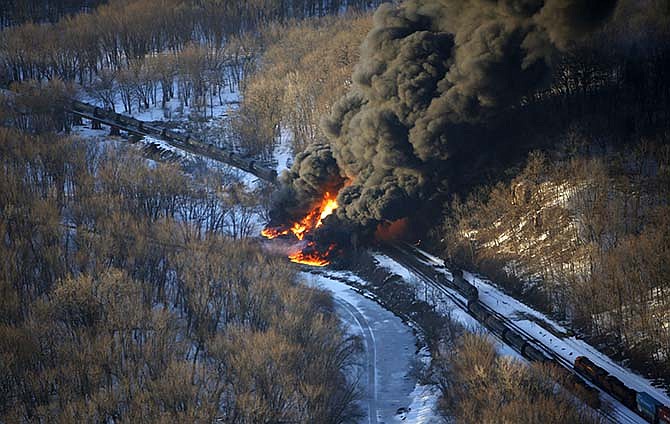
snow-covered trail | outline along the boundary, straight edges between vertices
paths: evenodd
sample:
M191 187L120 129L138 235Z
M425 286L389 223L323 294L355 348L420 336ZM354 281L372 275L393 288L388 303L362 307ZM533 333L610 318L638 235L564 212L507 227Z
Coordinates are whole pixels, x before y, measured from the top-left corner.
M411 371L420 359L416 352L416 339L410 327L404 324L398 317L375 302L354 291L345 284L322 275L315 275L303 272L301 276L307 284L325 289L331 292L336 302L337 311L352 333L360 335L364 339L365 355L361 364L363 370L361 383L364 387L363 407L367 414L360 423L391 423L395 422L430 423L440 422L432 412L435 399L434 395L418 384ZM399 408L405 408L399 413Z
M367 422L370 424L377 424L377 396L378 396L376 384L376 346L373 332L366 318L351 304L341 298L335 297L335 301L338 308L338 313L343 321L349 325L349 328L359 328L364 340L365 346L365 355L366 359L365 364L367 379L367 391L365 399L367 406Z

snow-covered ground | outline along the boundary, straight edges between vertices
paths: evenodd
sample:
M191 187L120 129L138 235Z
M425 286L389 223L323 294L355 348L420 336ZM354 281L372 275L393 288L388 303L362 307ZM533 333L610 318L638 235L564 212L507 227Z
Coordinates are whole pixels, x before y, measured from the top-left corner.
M529 307L516 299L505 294L490 281L465 271L463 277L478 288L480 301L501 314L509 318L526 331L565 359L574 362L575 356L586 355L598 365L604 368L611 374L619 378L631 388L637 391L646 391L667 405L670 405L670 398L664 390L654 387L652 382L629 369L622 366L584 341L572 336L571 332L545 315ZM433 257L439 264L443 265L442 261Z
M318 275L302 272L301 276L307 284L320 287L331 292L336 302L338 312L352 333L360 335L363 339L365 347L365 358L361 364L363 369L361 383L366 388L362 406L367 413L362 423L383 423L404 422L421 424L436 423L440 422L440 418L433 412L437 396L433 388L418 384L411 371L418 361L427 360L427 354L424 349L416 353L416 339L411 328L391 312L383 308L376 302L363 296L345 284L322 274ZM329 270L328 275L349 279L352 275Z
M274 151L274 159L277 163L276 168L278 175L283 171L290 168L293 162L293 152L291 144L292 134L288 130L282 129L281 135L279 141L279 142Z
M594 362L622 381L633 390L646 392L665 404L670 406L670 398L664 390L654 387L652 382L629 369L619 364L587 343L577 338L562 326L546 316L504 293L490 281L465 271L463 277L479 289L479 301L509 319L530 336L539 341L557 355L572 364L577 356L586 356ZM375 259L379 265L399 275L411 284L417 285L417 294L421 294L425 286L414 273L384 254L374 253ZM484 329L470 315L457 309L451 300L446 296L433 295L429 293L425 300L444 310L452 310L452 317L466 325L479 329ZM613 416L619 422L647 422L621 405L613 404ZM428 259L423 261L426 265L437 266L436 271L444 272L449 278L451 276L443 261L423 251L416 249ZM500 353L521 358L514 350L500 343L499 348Z
M373 256L377 265L388 270L393 273L398 275L408 282L416 287L416 294L418 298L434 306L436 311L444 316L448 316L472 332L487 332L486 328L465 311L457 307L450 298L440 291L431 286L425 285L413 272L386 255L378 252L373 252ZM512 357L525 362L527 360L512 348L496 339L492 337L492 341L500 354ZM454 292L455 295L460 297L460 293Z

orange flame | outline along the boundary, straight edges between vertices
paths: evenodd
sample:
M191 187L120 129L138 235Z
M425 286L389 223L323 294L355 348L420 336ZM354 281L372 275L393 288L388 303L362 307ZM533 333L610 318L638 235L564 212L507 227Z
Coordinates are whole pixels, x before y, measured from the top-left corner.
M293 224L290 230L299 240L303 240L306 234L317 228L319 228L322 224L323 219L332 214L338 205L335 197L331 196L331 193L326 192L320 204L301 220Z
M309 242L306 248L293 253L288 256L292 262L314 266L322 267L331 263L327 258L335 247L332 243L324 253L314 250L314 242Z
M271 239L291 233L299 240L303 240L306 234L321 226L323 219L332 214L335 209L337 209L338 205L335 197L328 192L326 192L321 202L304 217L299 221L295 222L290 228L280 227L269 227L262 230L261 233L266 238Z
M277 228L267 227L269 228L266 228L261 231L261 235L269 239L273 239L280 236L289 234L289 230L280 230Z
M299 240L303 240L305 236L315 229L320 227L323 221L327 216L331 215L338 206L336 197L326 192L320 203L313 208L307 215L300 220L292 224L291 227L269 227L262 230L261 233L266 238L271 239L291 233ZM331 245L324 254L316 251L314 242L309 242L305 248L289 255L289 259L294 262L310 265L319 266L324 266L330 263L326 258L335 247L335 245Z

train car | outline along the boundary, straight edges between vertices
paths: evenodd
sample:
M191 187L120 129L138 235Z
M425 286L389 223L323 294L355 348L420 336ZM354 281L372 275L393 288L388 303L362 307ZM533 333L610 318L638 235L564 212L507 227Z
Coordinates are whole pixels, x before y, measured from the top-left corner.
M160 130L156 127L150 125L142 124L141 130L149 134L161 134L161 130Z
M267 171L264 171L265 176L264 177L265 179L273 182L276 181L278 174L276 170L275 169L271 169Z
M522 355L531 361L544 363L553 362L553 360L529 343L526 343L522 350Z
M520 352L522 351L526 340L520 335L515 331L508 329L504 334L503 338Z
M670 424L670 408L669 408L664 405L662 405L657 409L657 413L658 423L661 424Z
M509 329L499 320L493 315L490 315L488 319L486 321L486 325L495 333L501 337L503 337L505 332L505 331Z
M167 137L177 141L182 142L184 141L184 136L181 134L177 132L173 131L167 131Z
M461 294L469 301L478 299L478 291L476 287L467 281L461 276L451 274L453 275L453 283Z
M173 138L174 138L179 141L185 145L188 145L189 143L189 139L188 135L187 135L180 133L173 132L172 134Z
M595 388L589 385L576 376L571 374L571 377L568 384L572 384L572 390L575 395L585 403L593 408L597 409L601 407L602 404L599 391Z
M72 109L78 111L86 113L94 113L96 108L94 106L74 100L73 99L72 105Z
M636 408L636 400L637 392L633 390L628 387L620 380L612 375L608 375L605 379L605 386L606 390L614 396L619 401L630 409L635 410Z
M663 405L649 394L645 392L639 392L636 396L636 404L638 412L648 421L655 424L658 423L659 408Z
M591 386L575 374L556 364L555 369L560 376L559 382L568 390L585 403L595 409L600 408L601 404L600 394L599 390Z
M584 356L579 356L575 359L574 368L575 370L586 377L590 381L602 387L608 374L605 370L595 364Z
M122 122L127 125L132 126L137 126L139 123L140 122L136 119L128 116L122 115L121 115L123 118Z
M491 315L478 301L472 301L468 303L468 310L480 321L485 323Z

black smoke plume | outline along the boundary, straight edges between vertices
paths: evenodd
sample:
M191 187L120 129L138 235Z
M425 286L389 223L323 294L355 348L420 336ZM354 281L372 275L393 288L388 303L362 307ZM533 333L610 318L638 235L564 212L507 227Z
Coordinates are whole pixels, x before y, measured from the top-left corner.
M340 169L332 154L331 148L327 145L321 144L314 144L305 151L297 155L290 170L282 176L282 187L276 199L271 218L273 222L285 223L299 217L306 215L323 196L325 192L336 193L343 185L345 180L341 175Z
M367 227L411 215L432 193L441 181L434 181L445 163L462 145L479 143L468 129L485 123L505 109L518 105L521 99L548 82L552 57L604 23L615 7L616 0L408 0L395 7L389 4L382 5L374 15L374 26L361 46L361 59L354 72L352 90L336 103L331 114L321 123L331 144L314 146L298 156L292 169L284 178L283 208L289 215L302 212L326 191L341 187L346 179L349 183L339 192L337 216L339 220Z

